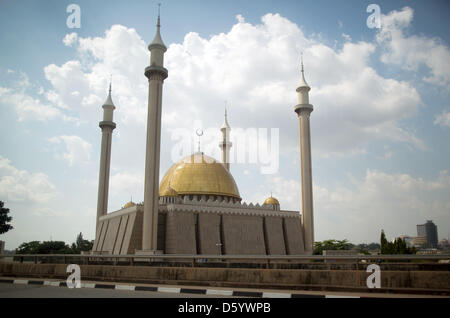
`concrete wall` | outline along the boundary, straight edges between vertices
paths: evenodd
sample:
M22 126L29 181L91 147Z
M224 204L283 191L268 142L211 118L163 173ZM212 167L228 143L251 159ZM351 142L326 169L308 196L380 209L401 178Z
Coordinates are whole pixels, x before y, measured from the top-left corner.
M177 212L169 211L166 215L166 248L165 253L170 254L197 254L196 241L196 225L195 214L190 212Z
M283 221L284 235L286 246L286 251L288 255L296 255L305 253L304 247L304 243L303 239L301 223L299 218L284 218Z
M143 211L138 211L135 215L135 219L133 223L132 229L130 237L130 241L129 241L127 254L134 254L136 249L137 250L142 250L142 233L143 215ZM125 245L126 249L127 245Z
M266 240L266 244L267 254L272 255L285 255L286 251L284 238L283 231L283 219L279 217L265 217L264 222L264 232Z
M198 227L199 249L199 253L207 255L217 254L221 254L221 246L216 244L222 244L221 239L221 216L217 214L207 213L201 213L198 217Z
M141 282L171 284L185 284L201 282L205 285L214 286L226 286L273 287L296 289L315 289L327 290L351 288L357 288L369 292L376 292L380 290L368 289L366 285L366 279L372 273L367 273L364 268L358 271L352 270L299 270L265 269L219 268L173 267L85 265L80 265L82 280L125 282ZM415 289L424 291L445 291L450 294L450 271L389 271L383 270L381 277L381 289ZM68 275L66 272L67 264L0 263L0 276L11 277L38 277L66 279Z
M265 255L266 251L263 228L263 218L256 216L226 215L222 215L222 219L224 246L224 252L231 255L236 254Z
M128 213L113 215L107 218L103 218L99 223L98 231L96 237L93 247L93 251L97 253L110 254L134 254L136 249L141 249L142 241L142 219L143 215L141 209L136 209Z
M158 216L158 234L157 243L158 249L168 254L232 254L269 255L304 254L302 227L300 223L300 217L285 216L277 211L278 215L249 215L233 213L212 213L193 210L189 211L172 210L166 207L162 207ZM143 206L136 206L108 214L100 219L93 248L93 252L107 254L134 254L136 250L142 250Z

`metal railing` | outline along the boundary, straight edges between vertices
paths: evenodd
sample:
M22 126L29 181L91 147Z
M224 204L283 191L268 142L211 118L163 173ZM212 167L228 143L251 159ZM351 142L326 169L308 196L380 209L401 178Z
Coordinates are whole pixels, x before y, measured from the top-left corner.
M422 255L347 255L343 256L329 255L324 256L320 255L202 255L172 254L138 255L131 254L121 255L97 254L18 254L8 255L2 254L0 258L13 258L13 262L20 262L49 263L59 263L66 264L78 262L82 264L87 264L111 263L114 265L119 265L125 263L132 266L136 263L141 263L152 264L164 262L190 262L192 267L202 263L227 263L231 262L252 263L264 263L268 266L272 263L327 263L331 261L339 261L339 263L348 263L355 264L375 262L380 263L396 261L417 263L419 261L432 262L436 263L441 261L450 263L450 254Z

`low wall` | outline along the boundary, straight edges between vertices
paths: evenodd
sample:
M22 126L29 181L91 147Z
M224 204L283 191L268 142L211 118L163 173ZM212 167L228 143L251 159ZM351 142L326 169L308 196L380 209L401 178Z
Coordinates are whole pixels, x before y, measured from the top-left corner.
M312 270L268 269L218 268L174 267L124 266L99 265L81 265L81 280L147 283L174 284L191 284L213 286L233 286L271 288L328 290L353 289L375 291L366 287L366 279L370 274L363 270L356 271L348 270ZM381 287L385 290L397 290L410 289L450 294L450 271L381 271ZM62 264L0 263L0 276L10 277L51 278L66 279L69 274L65 272L68 265Z

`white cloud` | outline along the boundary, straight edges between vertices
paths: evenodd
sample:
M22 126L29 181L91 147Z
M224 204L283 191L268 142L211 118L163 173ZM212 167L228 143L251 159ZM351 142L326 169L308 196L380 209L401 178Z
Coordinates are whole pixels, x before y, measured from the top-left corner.
M47 203L56 196L56 188L45 173L31 173L24 170L20 170L11 165L11 161L0 155L0 196L2 200L10 202L39 203Z
M40 99L34 98L22 92L18 92L8 88L0 87L0 102L11 105L15 108L19 121L45 121L55 119L62 116L61 112L57 108L50 105L42 103Z
M239 19L229 32L213 36L209 39L202 38L196 33L187 34L182 44L172 44L167 53L167 66L170 71L167 83L165 110L166 114L178 119L173 121L178 125L182 122L189 123L193 121L180 119L202 117L203 122L220 122L220 115L223 100L231 100L234 107L230 107L231 127L243 127L253 124L262 127L271 127L275 124L281 128L282 152L297 145L295 114L291 111L296 101L295 85L299 78L299 52L304 51L307 80L312 87L310 94L315 109L311 119L314 139L313 147L317 155L363 153L367 144L375 140L384 139L408 143L420 148L424 148L421 140L412 133L401 128L398 122L415 114L422 100L416 90L408 83L382 77L369 65L369 58L376 48L373 44L365 42L346 42L341 50L334 49L305 36L295 24L277 14L267 14L262 19L262 25L252 25ZM184 105L183 109L179 108L180 103ZM212 107L216 107L217 112L213 111Z
M368 143L381 139L406 143L423 149L423 142L415 134L400 127L399 121L414 115L421 102L419 94L409 83L382 77L369 64L370 56L375 52L375 45L367 42L353 42L348 38L341 49L332 48L308 36L294 23L278 14L265 14L259 24L247 23L241 15L236 16L237 21L227 33L220 33L205 39L195 32L187 33L182 43L174 43L169 46L165 60L169 75L164 87L163 118L163 134L174 128L188 128L196 120L207 123L207 127L220 127L224 101L229 100L229 119L232 127L255 127L280 128L281 151L285 153L297 148L297 123L293 109L296 102L296 84L299 79L299 55L303 50L307 80L311 86L311 102L316 106L312 115L313 151L317 155L364 153ZM142 73L149 60L149 54L146 43L134 29L114 24L102 37L79 37L72 43L80 55L79 60L71 60L59 66L52 64L45 68L45 75L53 87L45 93L46 98L60 109L74 111L82 121L97 122L101 115L101 105L106 97L109 75L113 73L113 99L116 105L115 119L124 129L135 123L145 131L148 84ZM68 34L66 42L75 37ZM125 135L121 129L121 137L132 138Z
M445 170L434 180L425 180L406 174L389 174L374 170L367 170L365 178L361 181L354 181L354 189L346 187L341 187L331 190L320 187L315 187L314 192L318 223L317 230L320 236L332 236L344 238L351 233L352 239L358 242L370 237L376 242L382 228L392 237L402 234L416 235L416 225L421 223L428 219L434 219L441 229L449 228L448 212L450 208L450 200L448 196L448 189L450 185L450 176Z
M75 32L73 32L69 34L66 34L63 40L64 45L69 46L69 47L73 45L73 44L77 42L78 38L78 34Z
M34 94L43 95L44 91L42 87L36 88L35 85L31 84L28 77L25 73L8 70L7 74L13 77L10 87L0 87L0 102L13 107L17 113L18 121L22 122L35 121L45 122L50 120L61 119L66 122L73 122L78 123L78 120L72 116L64 114L56 105L57 97L50 91L45 93L47 99L50 103L42 101L41 99L31 96Z
M448 110L444 110L441 114L437 115L436 115L434 123L436 125L445 126L450 127L450 111Z
M347 34L343 33L342 32L342 37L346 40L344 41L350 42L352 41L351 36Z
M110 179L110 204L108 210L113 211L119 209L127 202L132 198L134 202L139 202L143 201L144 175L138 173L126 171L122 171L112 175Z
M450 59L450 51L446 45L438 38L431 38L421 35L406 35L404 31L410 26L413 19L414 13L413 9L409 7L405 7L399 11L395 10L386 15L382 15L382 26L376 37L377 42L383 47L384 52L380 59L385 63L398 65L407 70L413 71L417 71L421 65L426 66L430 72L429 76L422 78L427 82L448 87L450 83L450 66L448 62Z
M63 135L49 138L48 141L53 144L59 144L64 143L65 147L65 150L62 154L58 153L56 155L57 158L60 158L66 161L70 167L74 166L76 164L85 164L89 162L91 158L92 148L91 144L80 137L72 135L72 136Z
M450 208L450 198L447 193L450 186L450 176L447 171L441 171L438 177L432 180L426 180L406 174L390 174L375 170L367 170L362 181L350 176L352 182L351 186L338 185L332 188L314 185L314 211L316 240L332 239L348 239L355 243L367 242L367 240L378 242L381 229L385 230L388 236L392 237L403 234L416 235L416 225L432 218L444 234L450 226L448 215ZM267 178L265 183L259 187L251 197L252 201L261 203L268 195L264 192L272 188L274 197L278 197L282 210L299 210L301 206L301 186L299 181L278 176Z
M77 41L69 43L76 49L80 56L80 60L70 60L60 66L53 64L46 66L44 70L46 78L51 82L53 88L46 96L60 107L76 111L82 120L97 121L101 107L106 98L110 78L112 74L113 84L113 100L122 112L118 118L118 122L138 122L145 125L146 97L148 83L143 74L143 70L148 62L148 51L145 43L134 29L114 24L110 29L106 31L104 37L84 38L77 36Z

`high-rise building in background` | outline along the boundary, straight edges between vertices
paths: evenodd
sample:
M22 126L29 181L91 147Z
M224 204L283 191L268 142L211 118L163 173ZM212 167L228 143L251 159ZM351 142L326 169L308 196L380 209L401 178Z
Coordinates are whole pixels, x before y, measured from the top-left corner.
M427 220L426 224L417 225L417 236L422 237L426 237L427 243L427 247L430 248L437 248L438 242L437 226L434 224L432 220Z

